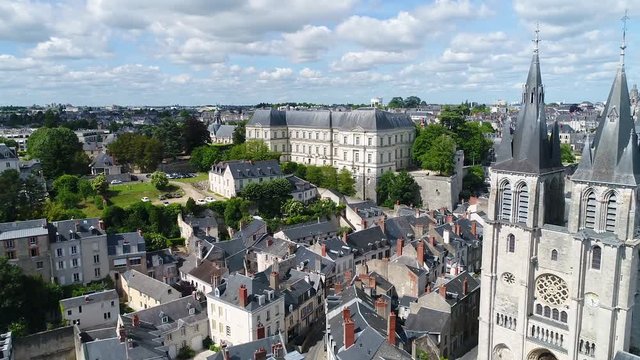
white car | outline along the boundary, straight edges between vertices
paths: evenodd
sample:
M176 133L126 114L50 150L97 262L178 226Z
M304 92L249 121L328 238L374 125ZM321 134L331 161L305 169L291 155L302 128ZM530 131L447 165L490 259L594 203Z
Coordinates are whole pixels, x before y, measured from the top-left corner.
M206 199L197 199L196 202L197 205L205 205L208 203L204 200Z
M210 197L205 197L204 201L205 200L208 204L209 203L215 202L215 199L214 198L209 196Z
M142 200L140 201L145 202L150 202L150 201L149 197L144 197L140 199Z
M162 203L165 207L170 205L169 201L163 201Z
M113 180L109 183L112 185L120 184L123 182L119 180Z

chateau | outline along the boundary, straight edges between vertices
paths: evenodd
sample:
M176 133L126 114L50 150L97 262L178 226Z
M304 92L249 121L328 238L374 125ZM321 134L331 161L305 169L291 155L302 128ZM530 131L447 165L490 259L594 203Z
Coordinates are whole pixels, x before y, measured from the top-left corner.
M564 215L565 174L560 159L560 148L557 122L548 137L544 108L545 89L542 84L537 42L522 98L522 105L514 134L506 127L496 163L491 172L491 190L483 244L479 344L479 359L528 359L533 360L612 359L618 351L627 351L639 341L632 338L632 328L639 325L639 313L634 311L638 280L640 242L638 236L638 186L640 182L640 152L630 109L630 101L624 66L624 42L622 48L620 64L593 140L585 145L581 162L571 178L572 188L567 221Z
M339 170L345 168L352 172L356 180L356 188L359 198L376 200L375 192L377 180L385 171L394 171L408 167L411 161L411 147L415 137L415 125L409 116L405 114L387 112L372 108L364 108L348 112L324 111L301 111L257 110L246 126L246 138L263 140L271 150L281 152L281 161L290 161L310 165L330 165Z

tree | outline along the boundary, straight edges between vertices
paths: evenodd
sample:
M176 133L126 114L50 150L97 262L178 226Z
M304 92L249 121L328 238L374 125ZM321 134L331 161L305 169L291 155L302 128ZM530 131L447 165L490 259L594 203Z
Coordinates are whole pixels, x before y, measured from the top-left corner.
M440 175L449 176L453 173L454 168L455 142L449 135L440 135L433 143L427 152L421 156L420 160L423 168L435 171L437 171Z
M399 108L403 108L404 106L404 101L402 97L393 97L389 103L388 103L387 107L392 109Z
M259 211L267 217L272 218L281 215L282 206L290 196L291 190L291 185L287 179L281 178L259 183L251 183L244 188L242 192L242 197L253 202L257 205Z
M408 96L404 101L404 107L407 108L414 108L419 107L422 101L419 97L415 96Z
M44 127L51 128L55 128L59 126L60 124L60 115L58 112L54 112L52 109L48 109L44 114Z
M238 123L232 134L232 140L234 145L238 145L244 143L246 140L246 121L245 121Z
M307 166L306 173L306 177L305 179L315 185L318 186L322 187L324 183L324 175L321 168L316 166Z
M392 208L396 202L407 205L420 206L422 203L419 186L411 175L404 170L396 175L392 172L385 172L378 181L377 187L378 203Z
M19 147L17 142L15 140L6 138L4 137L0 137L0 143L3 143L7 146L11 148L15 148L17 149Z
M182 129L179 123L173 119L169 118L161 120L160 124L155 129L153 133L153 137L163 144L164 156L174 158L183 152Z
M116 159L119 163L128 167L138 167L141 171L146 172L154 171L162 160L163 154L163 147L159 140L140 134L130 133L126 133L119 136L115 141L108 145L108 153Z
M338 191L344 195L351 196L355 194L355 180L352 175L350 171L344 168L337 174L337 183Z
M185 121L183 127L183 131L184 149L187 154L191 154L194 149L201 146L208 144L211 140L209 131L204 123L190 116L188 116Z
M285 201L285 202L282 206L282 210L281 210L284 216L291 217L299 216L303 214L305 209L303 203L299 201L293 199L289 199Z
M561 144L560 148L561 152L561 159L562 163L566 164L570 164L575 163L576 159L576 158L572 149L570 145L568 144Z
M235 229L239 229L239 222L245 217L249 215L248 210L250 202L242 198L235 197L226 201L224 213L225 224L229 227Z
M473 166L468 169L467 173L463 179L463 190L466 190L469 194L473 194L484 189L485 188L484 179L484 171L482 166Z
M222 160L223 160L223 153L218 146L212 146L206 145L195 148L191 153L190 164L200 171L207 171L211 169L212 165Z
M41 164L44 176L48 179L53 179L63 174L86 174L89 168L90 161L87 156L82 150L82 146L74 132L65 128L40 128L31 135L28 140L28 148L27 153L33 158L40 159Z
M151 174L151 183L159 190L165 189L169 183L166 173L160 171L156 171Z
M233 146L228 153L229 160L251 160L256 161L273 159L278 160L281 154L270 150L268 146L261 140L250 140L241 144Z
M482 163L487 157L492 145L492 141L484 137L484 132L482 124L477 122L466 122L458 126L456 134L456 142L460 149L464 151L465 158L465 162L475 165L475 163Z
M414 160L418 163L421 163L421 159L438 137L442 135L448 135L453 136L453 133L444 126L439 124L431 124L420 130L418 135L412 147L412 152Z
M298 167L298 163L292 162L293 161L290 161L286 162L282 162L284 163L280 164L281 170L284 174L294 174L296 171Z
M163 235L159 233L145 233L144 236L146 248L146 251L152 251L161 250L167 248L167 238Z
M439 115L440 123L446 127L451 131L456 132L459 126L461 126L465 121L465 115L468 114L468 108L462 105L455 107L449 106L445 106Z
M9 169L0 173L0 222L9 222L19 220L29 220L41 215L46 196L43 184L36 178L32 176L26 179L21 179L17 170Z
M100 174L94 178L91 182L92 187L95 192L96 193L104 198L106 198L108 191L109 185L106 179L106 175L104 174Z

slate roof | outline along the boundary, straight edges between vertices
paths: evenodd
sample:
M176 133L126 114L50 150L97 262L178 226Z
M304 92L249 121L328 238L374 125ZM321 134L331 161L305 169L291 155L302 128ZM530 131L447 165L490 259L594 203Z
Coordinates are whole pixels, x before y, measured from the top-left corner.
M115 300L116 301L120 301L116 290L112 289L89 294L64 299L60 300L60 305L65 309L76 307L83 305L89 302L98 302Z
M211 209L205 209L201 214L197 215L189 214L184 217L184 222L190 225L193 229L200 228L216 228L218 225L215 215Z
M468 291L467 295L471 293L480 286L480 282L477 280L466 271L461 273L452 279L446 282L446 294L447 292L446 301L451 305L455 304L464 297L463 292L463 282L465 278L468 283Z
M0 160L10 160L8 159L14 160L18 160L18 158L14 151L4 143L0 143Z
M257 295L265 295L265 304L273 302L277 300L281 297L280 293L274 291L274 299L269 301L265 291L269 290L273 291L274 289L270 288L268 281L264 273L257 273L254 277L250 277L240 274L233 274L228 277L225 283L219 285L216 289L220 295L216 297L215 292L207 294L208 297L211 297L235 306L240 307L238 296L240 287L243 285L247 288L248 296L248 303L245 308L247 311L254 311L265 305L259 305L258 299Z
M226 271L217 266L214 262L204 259L203 259L198 266L189 271L188 274L198 279L207 283L211 283L212 275L216 274L223 275Z
M34 220L20 221L0 223L0 240L23 238L27 237L47 235L49 232L46 219L38 219Z
M272 346L278 344L278 343L285 344L282 334L272 336L246 343L228 347L226 349L228 352L229 356L228 360L248 360L254 358L254 353L261 348L265 349L267 353L267 360L271 356ZM225 360L223 351L219 351L213 355L208 356L205 360Z
M375 226L367 229L362 230L358 231L352 233L347 236L347 244L356 249L360 255L368 252L376 248L390 246L385 236L380 227Z
M289 182L292 186L293 191L302 191L309 190L316 187L316 186L307 181L296 176L289 174L291 175L286 175L285 177Z
M127 282L129 287L135 289L144 294L145 294L161 303L164 303L174 298L176 294L179 294L178 290L174 289L169 285L132 269L127 271L121 275Z
M356 250L350 246L346 244L340 239L335 237L333 238L327 239L321 242L321 244L325 244L327 251L327 256L334 260L340 257L349 255L351 253L355 252Z
M405 330L418 333L441 333L443 329L445 329L450 319L450 314L448 313L422 307L414 314L409 314L405 323Z
M57 221L52 223L53 230L56 233L52 237L52 242L58 242L99 236L107 234L104 231L100 229L99 220L98 218L87 218L89 219L75 220L71 220Z
M313 270L317 269L316 263L320 261L320 272L325 275L331 273L335 267L335 262L328 259L324 258L320 255L306 248L301 246L296 249L295 257L296 263L302 263L306 265L309 270Z
M270 254L278 257L283 258L289 253L289 248L297 245L290 241L273 237L269 235L260 238L260 240L255 243L252 249L256 251Z
M235 180L242 179L247 179L260 178L269 176L276 177L281 177L282 173L278 161L274 160L253 161L236 160L232 161L222 162L212 166L212 172L222 175L228 169L231 175Z
M146 248L144 239L142 235L137 232L128 232L130 233L109 234L107 235L108 255L113 256L123 255L137 253L145 252ZM122 253L118 253L118 249L122 249Z
M285 228L281 230L290 240L294 241L308 237L319 236L325 236L329 234L336 234L340 227L338 223L332 220L332 221L311 222L292 226Z
M169 249L155 250L157 251L146 252L146 256L147 266L149 268L153 267L153 260L154 256L158 257L162 260L162 264L166 265L175 263L178 260L171 253Z
M214 123L214 124L209 125L208 130L213 138L232 138L233 134L234 130L235 132L236 126L234 125L223 125Z
M357 129L368 130L386 130L407 127L413 128L414 124L409 115L401 113L392 113L372 108L362 108L352 111L343 112L323 111L282 111L271 109L260 109L255 111L253 116L249 121L247 125L252 126L284 126L318 128L331 128L349 131Z
M640 356L639 356L622 351L617 351L613 359L614 360L640 360Z
M374 202L370 201L365 201L363 202L353 203L347 204L353 211L357 213L360 217L365 218L379 216L384 214L381 208L377 206Z

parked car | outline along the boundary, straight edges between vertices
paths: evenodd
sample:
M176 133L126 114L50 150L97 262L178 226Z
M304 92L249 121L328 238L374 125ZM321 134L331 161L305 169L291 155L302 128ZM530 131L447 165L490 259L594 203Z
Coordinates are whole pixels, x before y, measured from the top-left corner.
M206 199L197 199L196 202L197 205L205 205L208 203L204 200Z
M170 205L170 203L169 202L165 200L165 201L162 202L162 203L165 207Z
M143 202L150 202L150 201L149 197L142 197L141 200Z
M122 181L114 179L115 180L113 180L109 183L112 185L121 184L122 182Z
M208 203L211 203L215 201L215 199L213 197L209 196L207 198L206 196L204 200Z

